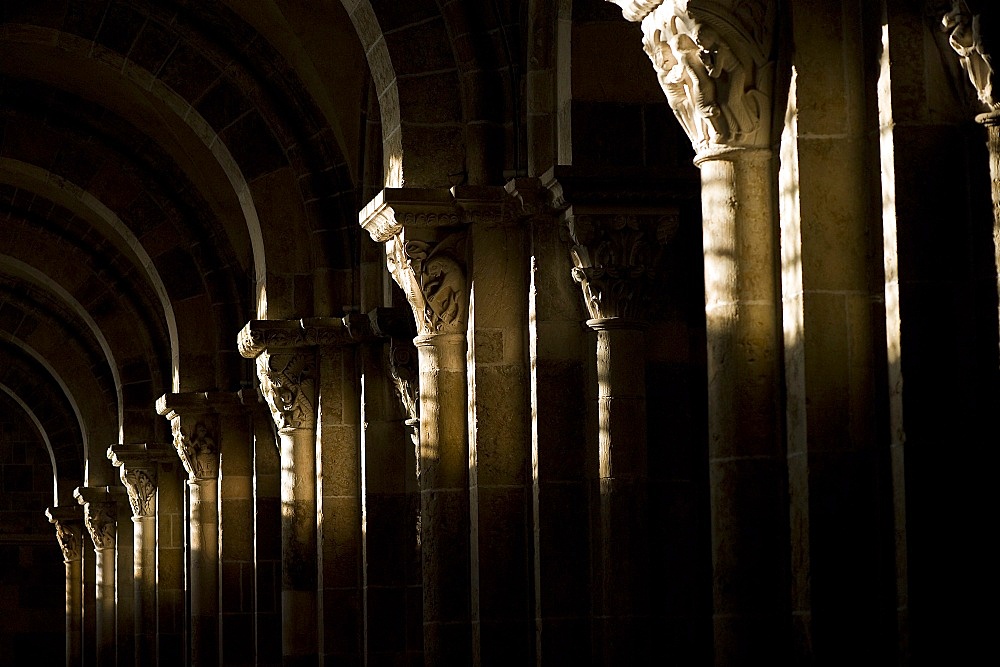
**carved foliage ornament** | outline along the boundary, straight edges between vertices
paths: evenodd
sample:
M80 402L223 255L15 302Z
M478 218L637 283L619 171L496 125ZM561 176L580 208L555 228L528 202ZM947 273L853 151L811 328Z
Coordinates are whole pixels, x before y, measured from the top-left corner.
M55 524L57 539L66 562L78 560L82 557L82 529L77 520L75 521L56 520Z
M204 415L195 420L185 419L185 423L193 422L193 426L183 427L181 416L175 415L171 421L173 444L184 467L191 479L211 479L217 477L219 465L219 435L218 418L212 415Z
M772 83L774 65L771 58L774 3L766 0L734 0L715 2L688 0L664 0L660 2L645 0L611 0L622 6L626 19L642 21L644 50L651 59L662 89L673 112L698 153L726 147L765 147L769 144Z
M311 353L290 351L274 353L265 350L257 358L256 362L261 391L271 410L272 416L279 430L306 428L310 429L315 428L315 394Z
M574 215L569 222L570 232L575 244L571 251L574 266L572 273L574 280L580 284L591 319L620 318L634 320L645 320L651 299L650 292L664 244L673 236L678 226L678 217L672 214L661 216L612 215L606 216Z
M387 262L388 268L394 279L403 290L413 310L419 334L450 333L464 333L468 310L464 261L465 232L456 232L449 235L439 242L405 239L403 234L398 234L386 243Z
M84 522L95 546L95 550L115 548L116 536L116 505L111 502L89 502L84 505Z
M156 488L157 482L155 464L150 468L121 465L120 470L120 477L127 490L133 517L138 518L154 516Z
M990 54L984 49L981 16L972 14L965 0L952 0L950 10L942 17L942 28L949 33L948 43L959 56L962 68L975 88L979 101L992 111L1000 109L1000 100L993 98L992 81L993 72Z

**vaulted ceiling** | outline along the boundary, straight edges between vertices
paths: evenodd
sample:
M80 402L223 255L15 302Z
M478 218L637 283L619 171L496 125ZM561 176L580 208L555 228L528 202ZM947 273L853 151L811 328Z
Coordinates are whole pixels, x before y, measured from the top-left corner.
M73 486L83 483L88 460L91 484L110 481L103 454L110 443L163 439L166 423L152 410L156 397L164 392L239 388L249 373L234 348L237 330L251 317L324 314L313 297L316 270L343 271L353 262L363 122L369 76L361 45L341 3L126 0L8 0L0 5L0 388L30 416L50 446L62 502L71 500Z

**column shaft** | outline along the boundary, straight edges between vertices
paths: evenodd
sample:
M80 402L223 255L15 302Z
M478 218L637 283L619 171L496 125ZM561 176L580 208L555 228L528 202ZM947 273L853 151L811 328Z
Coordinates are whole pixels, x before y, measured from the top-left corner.
M191 624L190 647L192 663L198 667L206 667L219 664L219 548L218 483L215 478L194 478L187 481L190 497L190 562Z
M134 567L134 611L136 643L135 650L136 665L156 665L156 637L157 619L156 596L156 519L154 502L152 514L133 517L135 554Z
M788 643L789 609L789 525L787 499L787 474L782 433L780 339L776 281L776 231L772 213L772 171L769 151L761 149L735 149L701 158L708 362L709 445L713 550L716 665L779 663Z
M319 525L321 531L320 564L322 621L319 630L322 636L321 649L324 659L346 666L362 664L363 631L362 612L362 571L360 425L360 392L355 350L348 346L325 346L319 349L319 385L317 428L317 445L320 450L319 473L321 488L318 493L321 510Z
M390 383L390 367L399 380L416 383L416 353L409 345L384 343L396 352L406 371L393 366L392 351L384 356L381 344L361 346L360 353L362 372L362 461L364 473L364 530L362 534L365 552L364 589L365 654L370 664L423 664L420 648L422 642L421 579L417 531L419 512L419 494L416 489L415 454L410 428L403 424L408 416Z
M281 605L282 615L282 648L283 664L287 666L314 664L318 658L317 635L317 509L316 486L316 451L315 430L310 428L279 429L279 438L281 465L281 519L282 575Z
M591 569L588 512L587 469L592 467L588 459L585 432L588 394L580 389L587 384L583 349L587 334L580 326L579 290L566 269L566 249L553 219L534 217L531 244L531 286L529 290L529 346L531 379L532 447L532 509L534 564L535 652L537 665L584 664L590 663L591 635L589 586Z
M527 320L524 234L518 226L502 224L473 226L469 234L472 243L468 377L469 397L469 488L470 492L473 665L530 664L534 650L531 607L530 520L530 421L528 403L524 325Z
M254 664L253 627L254 596L252 592L254 535L253 530L253 483L247 418L242 409L220 416L221 434L219 517L219 551L221 564L219 572L220 610L220 640L221 664L231 667L244 667Z
M115 549L113 545L105 548L95 549L97 568L96 587L96 654L98 666L111 665L115 664Z
M281 537L280 464L279 454L274 437L274 424L266 409L261 409L253 418L254 437L253 441L254 501L254 621L255 653L259 664L270 665L281 663L281 618L280 614L281 566Z
M461 334L432 334L419 336L414 341L419 353L420 412L419 479L421 496L420 540L423 577L424 664L444 667L448 665L465 666L471 662L471 636L469 622L469 520L466 369L465 336Z
M600 527L598 551L600 566L600 613L602 630L603 665L639 664L646 660L650 646L649 629L649 571L647 464L644 335L635 323L616 319L588 320L589 325L597 331L598 445Z
M183 488L179 463L168 463L161 467L158 488L157 547L157 653L162 666L184 663L184 582L185 558L183 530L184 526Z

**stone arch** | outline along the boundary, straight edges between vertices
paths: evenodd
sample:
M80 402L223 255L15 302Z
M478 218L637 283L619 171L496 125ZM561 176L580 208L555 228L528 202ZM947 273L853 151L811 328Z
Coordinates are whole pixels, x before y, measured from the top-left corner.
M53 451L51 442L45 429L38 417L27 403L26 404L15 391L0 382L0 392L4 393L22 409L30 422L35 426L48 454L51 464L53 472L53 506L60 504L60 500L64 495L60 493L59 486L59 482L58 465Z

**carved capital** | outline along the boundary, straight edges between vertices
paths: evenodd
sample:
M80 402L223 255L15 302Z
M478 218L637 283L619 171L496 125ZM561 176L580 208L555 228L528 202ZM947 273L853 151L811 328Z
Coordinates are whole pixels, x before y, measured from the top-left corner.
M941 19L941 27L948 35L949 44L959 58L960 65L975 89L978 100L991 111L1000 110L1000 100L994 96L992 88L993 69L991 63L991 55L984 42L983 28L984 24L983 16L972 12L965 0L952 0L950 9Z
M166 445L156 444L116 444L109 447L107 454L113 465L119 468L120 478L127 490L133 517L137 519L154 516L155 512L158 469L159 462L169 462L173 457Z
M493 186L461 186L450 189L386 188L358 215L362 226L376 242L385 244L388 270L405 295L413 311L418 335L445 333L464 333L467 324L468 302L465 228L470 225L491 226L514 224L530 212L530 203L516 189Z
M78 487L74 492L74 496L83 508L83 521L97 552L107 549L113 550L116 544L118 503L107 487Z
M413 311L415 321L419 335L442 333L462 333L466 329L468 314L468 299L465 254L466 235L464 231L433 235L431 239L411 237L404 231L386 242L387 267L396 283L402 288Z
M237 412L243 409L240 399L236 394L226 393L198 393L166 394L157 399L156 411L170 421L174 448L191 480L217 478L219 469L219 454L222 437L219 412Z
M81 510L79 506L62 506L48 508L45 513L50 522L55 525L57 539L65 562L79 561L82 557L82 541L83 519Z
M586 305L592 320L615 318L642 321L648 317L648 308L652 299L653 282L663 247L676 232L679 225L679 216L675 211L657 215L617 214L570 214L565 218L574 244L571 250L573 278L581 287Z
M262 393L270 409L279 432L286 432L297 429L315 429L315 403L314 354L304 350L285 349L278 351L264 350L256 359L257 372Z
M769 0L610 0L622 7L625 18L642 23L644 49L651 60L668 103L698 154L740 147L764 147L769 146L774 63L772 58L776 3Z

